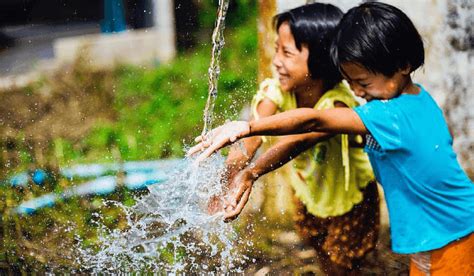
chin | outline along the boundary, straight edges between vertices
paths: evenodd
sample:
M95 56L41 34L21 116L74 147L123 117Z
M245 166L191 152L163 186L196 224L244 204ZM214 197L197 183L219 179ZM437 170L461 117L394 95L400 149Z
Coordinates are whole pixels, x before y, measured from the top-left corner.
M289 91L291 90L291 86L286 83L287 82L281 82L280 80L280 88L284 91Z

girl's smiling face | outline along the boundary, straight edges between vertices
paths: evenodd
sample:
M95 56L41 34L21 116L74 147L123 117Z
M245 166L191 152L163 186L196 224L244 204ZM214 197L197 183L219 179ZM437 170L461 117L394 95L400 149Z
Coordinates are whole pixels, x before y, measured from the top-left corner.
M292 91L296 92L310 83L311 79L307 63L308 62L309 50L305 45L302 45L301 52L296 46L295 41L290 29L288 22L283 22L278 29L278 37L276 43L276 51L273 60L273 64L275 67L278 74L281 87L284 91Z
M369 101L374 99L387 100L396 97L402 93L418 93L418 91L414 91L409 74L410 72L409 68L396 72L392 77L388 77L382 74L370 72L367 69L356 63L345 62L341 65L342 73L344 77L348 82L351 88L354 92L356 96L361 97Z

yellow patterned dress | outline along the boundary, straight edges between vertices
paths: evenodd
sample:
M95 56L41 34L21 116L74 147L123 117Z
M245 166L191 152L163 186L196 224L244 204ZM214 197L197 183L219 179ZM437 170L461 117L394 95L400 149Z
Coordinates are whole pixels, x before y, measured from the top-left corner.
M379 221L379 202L377 189L372 170L367 156L363 151L363 147L350 146L362 142L362 137L350 135L336 135L326 141L320 142L301 154L290 163L290 168L279 174L290 184L294 191L296 211L294 215L297 229L301 235L313 244L320 254L327 256L332 263L351 269L355 262L375 247L377 237ZM273 79L267 79L261 83L260 88L252 102L253 117L258 120L257 105L265 98L269 99L277 105L278 113L297 108L296 97L293 93L281 91L278 81ZM354 107L358 105L347 85L341 82L323 94L314 107L319 110L333 108L336 102L341 102L350 107ZM264 143L271 143L268 137L263 137Z

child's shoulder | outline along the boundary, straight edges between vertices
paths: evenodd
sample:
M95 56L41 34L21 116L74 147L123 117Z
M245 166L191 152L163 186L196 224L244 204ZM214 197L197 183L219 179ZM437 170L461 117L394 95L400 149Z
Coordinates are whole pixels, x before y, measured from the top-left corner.
M420 84L413 84L419 88L418 93L406 94L402 94L392 99L386 100L377 100L369 103L374 105L378 104L386 107L393 108L395 107L400 110L418 110L422 108L424 112L431 112L435 111L437 112L441 110L440 106L438 104L428 91Z
M281 89L278 79L268 78L260 83L259 88L252 101L252 105L257 106L259 102L264 99L268 99L277 105L279 109L289 110L290 109L296 108L296 101L293 94L285 92Z
M281 90L279 81L277 79L271 78L265 78L259 85L259 91L263 91L264 92L277 89L277 90Z
M354 107L358 105L359 105L349 87L345 82L341 82L337 84L334 87L329 90L325 92L319 101L321 104L325 103L330 105L329 108L330 108L334 107L334 103L337 102L341 102L345 104L350 107Z

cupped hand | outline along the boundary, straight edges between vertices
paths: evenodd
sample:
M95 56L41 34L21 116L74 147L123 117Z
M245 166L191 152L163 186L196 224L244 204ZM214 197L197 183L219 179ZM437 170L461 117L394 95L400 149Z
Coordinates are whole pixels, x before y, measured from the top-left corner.
M225 213L224 216L224 221L229 222L236 219L240 214L244 208L248 201L250 196L253 184L255 179L249 170L242 170L233 180L231 186L230 194L226 198L224 202Z
M216 128L212 130L206 135L197 137L195 140L198 144L189 149L186 156L190 156L200 151L202 151L199 155L195 160L196 164L200 163L212 154L222 148L236 141L241 138L246 137L250 132L250 127L248 122L244 121L232 121Z
M224 203L222 197L219 195L212 195L207 203L207 210L209 215L214 215L220 212L224 211Z
M220 212L226 211L224 206L226 202L228 206L229 201L226 198L226 193L227 195L232 191L238 189L238 182L234 181L235 177L240 173L244 165L236 162L232 162L226 165L225 174L223 174L220 182L223 188L221 192L210 197L207 203L207 210L209 215L214 215Z

